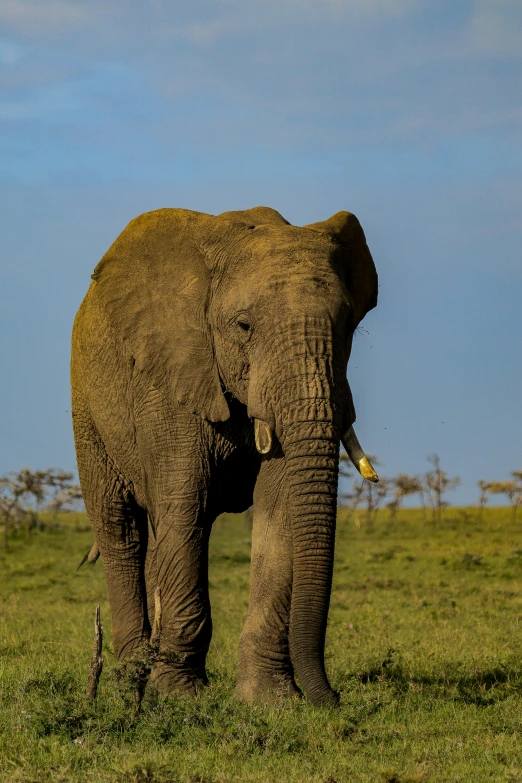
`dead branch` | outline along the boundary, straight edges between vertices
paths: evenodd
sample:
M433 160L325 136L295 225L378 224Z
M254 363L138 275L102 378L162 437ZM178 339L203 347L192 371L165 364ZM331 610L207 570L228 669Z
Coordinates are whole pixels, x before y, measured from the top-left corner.
M91 661L89 665L89 673L87 691L87 698L92 701L96 698L98 686L103 666L102 652L103 634L103 630L100 619L100 605L97 605L95 615L93 652Z

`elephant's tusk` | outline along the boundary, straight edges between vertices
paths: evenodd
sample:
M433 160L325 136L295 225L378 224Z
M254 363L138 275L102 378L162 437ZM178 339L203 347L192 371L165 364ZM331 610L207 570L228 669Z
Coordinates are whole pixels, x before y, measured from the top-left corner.
M379 482L379 477L362 449L352 425L341 438L344 447L352 462L364 479L374 482Z
M255 418L254 421L254 425L255 443L257 451L262 454L266 454L272 449L272 431L267 423L259 419Z

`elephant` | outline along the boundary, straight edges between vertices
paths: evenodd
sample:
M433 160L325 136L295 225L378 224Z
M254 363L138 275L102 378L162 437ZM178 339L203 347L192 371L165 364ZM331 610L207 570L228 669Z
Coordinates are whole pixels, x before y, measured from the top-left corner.
M304 694L314 706L334 706L339 700L326 675L324 659L325 637L332 582L340 441L365 479L379 480L354 434L355 411L346 371L355 328L377 301L377 272L361 226L355 215L342 210L323 222L297 227L268 206L213 215L173 207L141 214L129 223L95 268L89 289L74 320L71 363L72 415L78 468L84 500L104 567L112 618L115 659L128 662L149 642L154 622L155 590L161 589L161 644L148 682L162 694L194 696L208 682L205 665L212 632L208 585L208 541L214 519L223 512L241 512L254 505L249 608L240 638L236 694L247 703L267 704Z

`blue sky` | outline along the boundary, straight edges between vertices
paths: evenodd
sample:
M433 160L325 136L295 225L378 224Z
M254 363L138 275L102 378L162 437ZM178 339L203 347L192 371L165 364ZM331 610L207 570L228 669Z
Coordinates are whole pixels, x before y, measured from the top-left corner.
M359 216L380 273L380 302L356 337L349 372L358 415L358 434L369 452L379 454L383 475L427 470L426 456L436 451L450 474L462 476L462 486L451 496L454 503L474 502L478 478L502 479L522 465L521 399L522 295L521 221L522 201L522 4L517 0L278 0L126 1L4 0L0 7L0 226L2 238L0 302L1 353L0 472L28 467L75 467L69 412L68 361L71 324L95 264L128 221L138 213L164 206L179 206L213 213L265 204L277 209L295 224L319 221L344 208Z

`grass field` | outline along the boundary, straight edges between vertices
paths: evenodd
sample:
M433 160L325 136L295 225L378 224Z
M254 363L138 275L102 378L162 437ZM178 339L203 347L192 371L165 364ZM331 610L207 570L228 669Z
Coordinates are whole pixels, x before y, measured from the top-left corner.
M480 525L472 511L449 509L440 526L423 521L420 512L405 510L392 527L383 513L372 530L364 524L364 516L339 520L334 583L327 641L327 665L333 686L341 692L341 707L335 711L314 710L305 700L279 709L250 708L235 701L233 691L239 633L247 611L250 534L246 518L220 517L212 534L210 576L215 631L209 660L210 688L194 701L145 699L142 713L136 716L122 697L112 672L110 617L101 563L75 570L93 539L83 515L63 515L57 528L10 540L10 550L0 555L0 781L115 781L119 783L223 783L227 781L312 781L316 783L375 781L384 783L522 781L522 519L514 526L508 509L487 509ZM96 703L91 707L83 700L91 651L94 608L100 602L105 633L105 666Z

